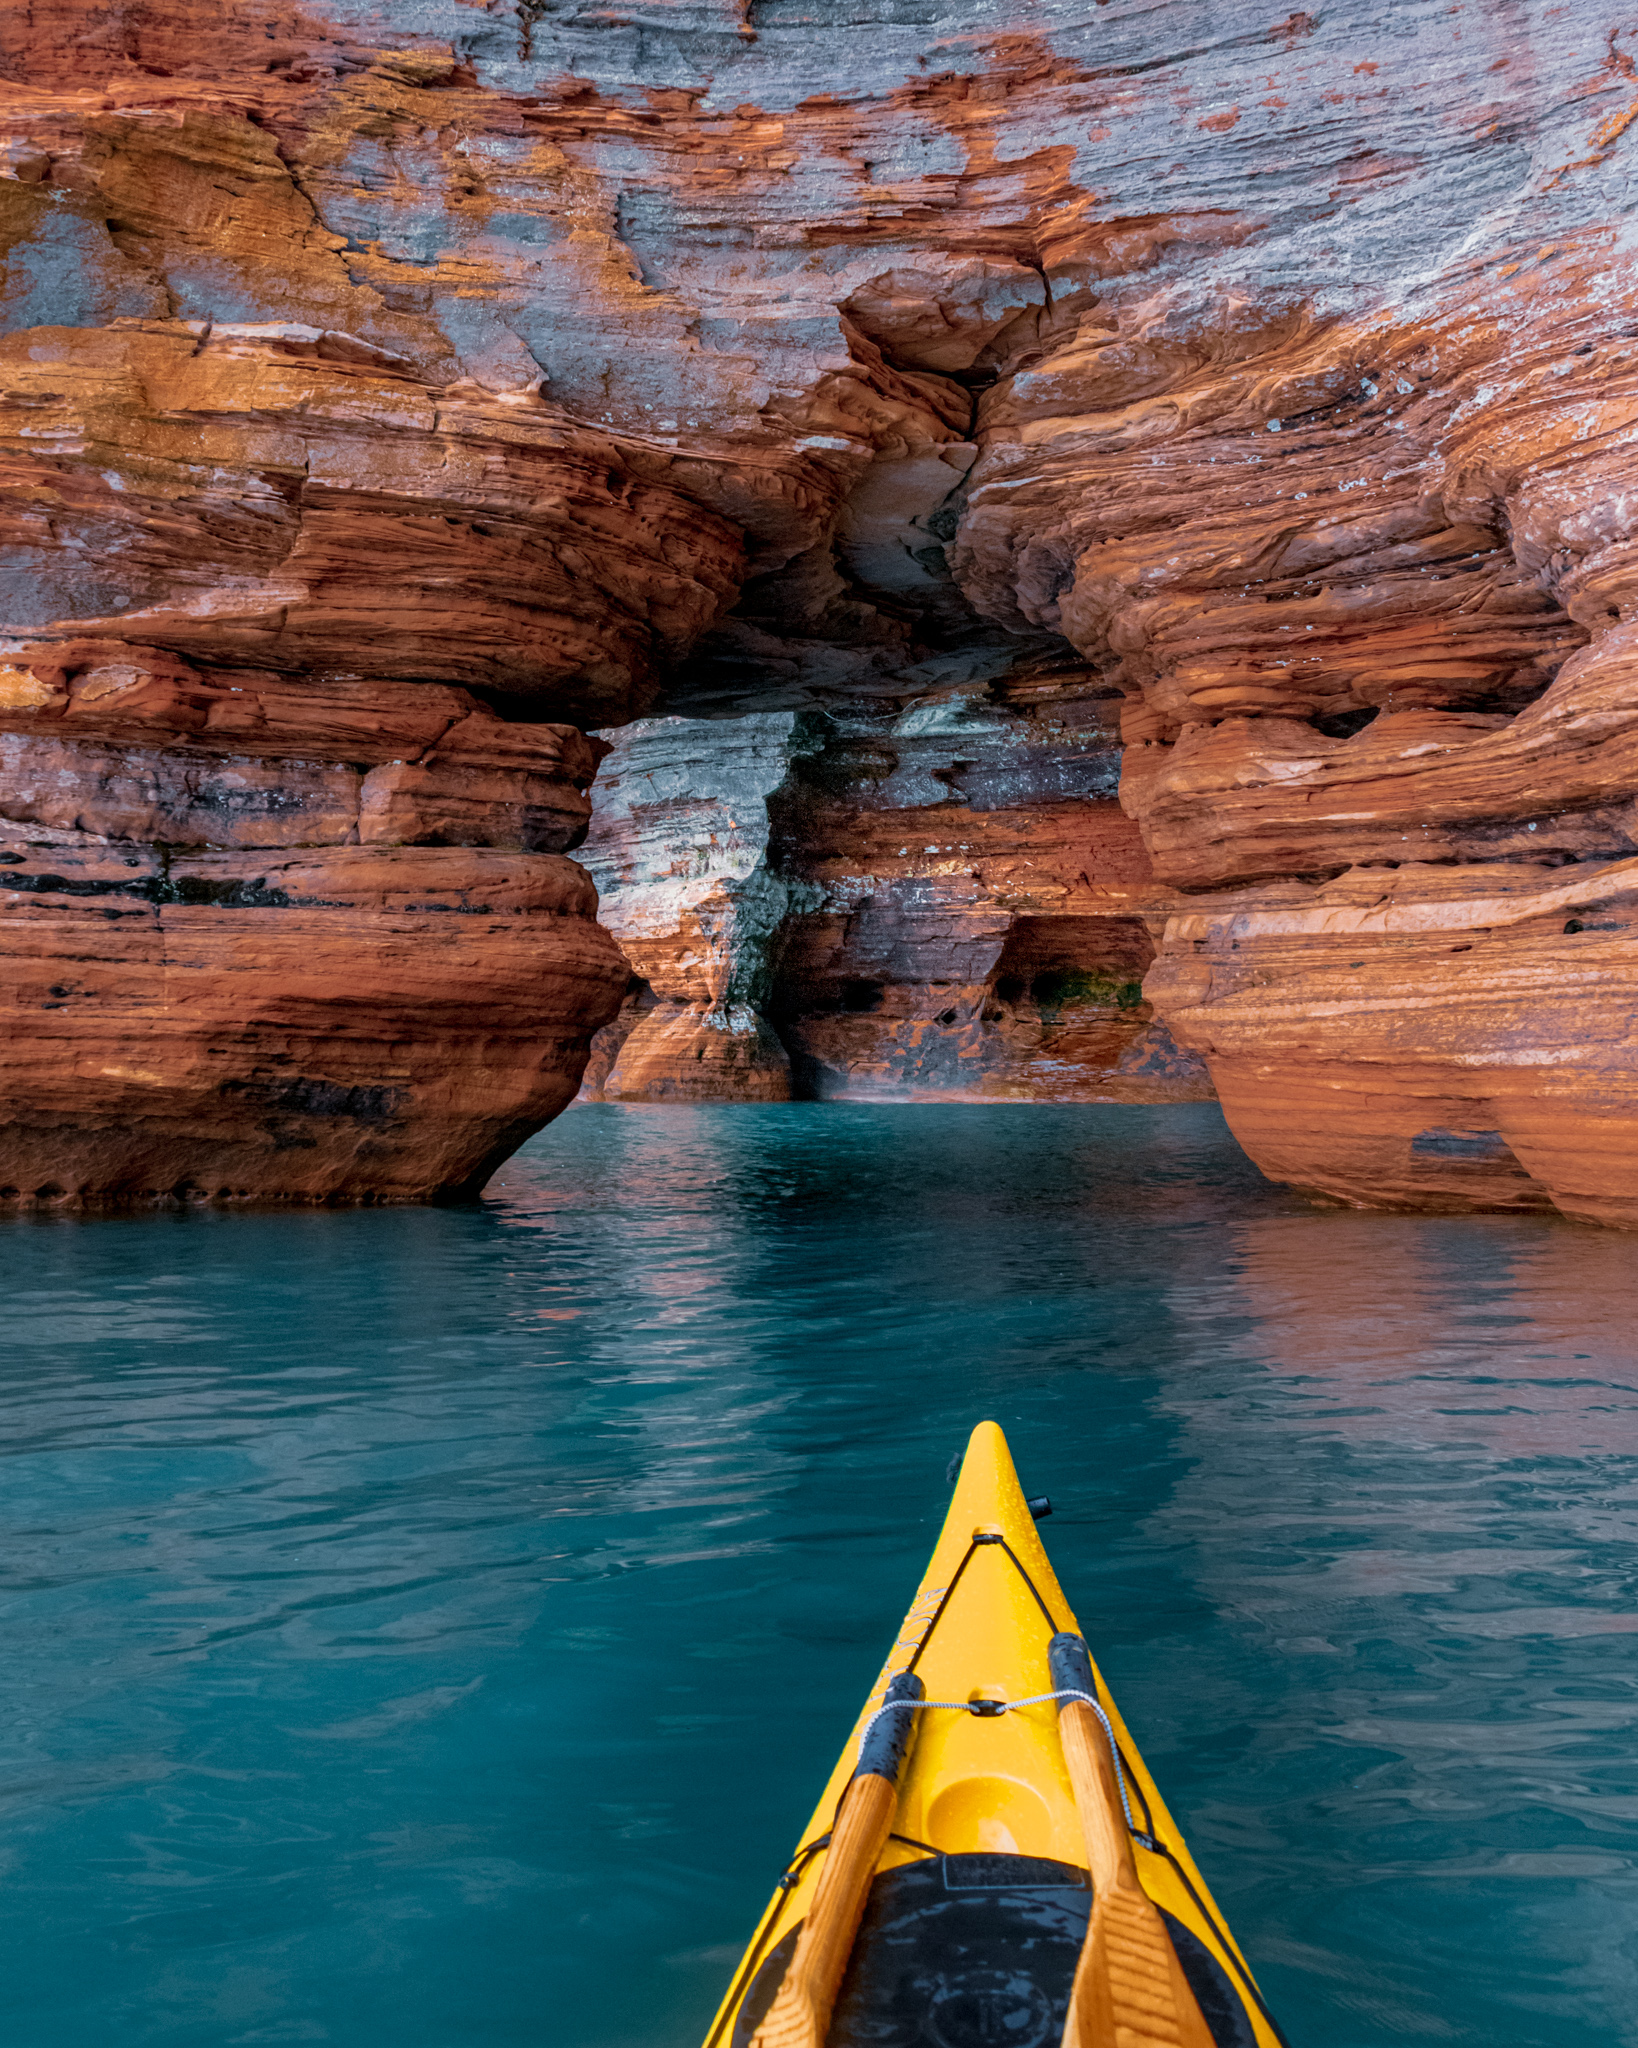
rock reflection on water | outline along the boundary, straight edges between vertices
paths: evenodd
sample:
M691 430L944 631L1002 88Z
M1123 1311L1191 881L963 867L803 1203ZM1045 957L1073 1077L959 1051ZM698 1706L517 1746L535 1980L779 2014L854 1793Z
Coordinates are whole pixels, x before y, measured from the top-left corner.
M1236 1311L1246 1321L1227 1350L1260 1369L1249 1378L1199 1380L1191 1345L1168 1374L1164 1405L1183 1422L1190 1479L1147 1519L1147 1535L1190 1556L1195 1586L1217 1616L1208 1689L1238 1726L1232 1798L1211 1800L1220 1830L1241 1837L1249 1870L1261 1843L1279 1861L1282 1898L1261 1934L1261 1954L1330 1981L1338 2010L1358 2014L1359 2038L1629 2041L1638 1961L1638 1664L1629 1639L1638 1628L1638 1371L1633 1340L1638 1272L1630 1239L1531 1220L1265 1215L1230 1226L1223 1281L1174 1286L1171 1307L1206 1340ZM1260 1641L1267 1663L1259 1683L1228 1668ZM1235 1903L1242 1921L1271 1887L1265 1877Z

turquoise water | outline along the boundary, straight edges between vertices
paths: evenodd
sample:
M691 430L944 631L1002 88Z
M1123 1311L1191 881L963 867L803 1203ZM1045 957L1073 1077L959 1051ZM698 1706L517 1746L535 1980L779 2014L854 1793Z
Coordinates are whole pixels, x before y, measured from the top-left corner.
M473 1210L12 1222L0 1348L4 2002L17 2048L332 2042L358 2048L692 2048L912 1593L945 1503L944 1467L977 1418L1005 1423L1027 1486L1054 1496L1048 1543L1120 1701L1296 2048L1377 2048L1395 2041L1533 2048L1638 2042L1637 1244L1537 1218L1433 1220L1312 1212L1244 1164L1212 1108L798 1108L575 1111L529 1146Z

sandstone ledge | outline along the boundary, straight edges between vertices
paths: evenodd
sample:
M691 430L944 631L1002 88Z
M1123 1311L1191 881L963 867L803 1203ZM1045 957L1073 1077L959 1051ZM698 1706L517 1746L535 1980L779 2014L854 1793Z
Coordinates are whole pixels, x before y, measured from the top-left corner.
M616 1008L627 971L611 938L595 923L595 895L583 872L562 857L464 849L331 847L292 854L216 854L167 859L150 849L86 849L0 841L0 1101L0 1205L34 1208L195 1203L417 1201L471 1196L501 1161L572 1098L591 1036Z

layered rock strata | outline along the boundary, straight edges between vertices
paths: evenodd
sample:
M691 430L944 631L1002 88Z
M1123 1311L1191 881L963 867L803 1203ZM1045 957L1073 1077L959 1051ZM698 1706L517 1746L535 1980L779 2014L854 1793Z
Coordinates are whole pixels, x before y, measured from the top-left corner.
M1637 846L1628 704L1636 671L1625 609L1626 515L1617 489L1638 392L1625 348L1607 341L1587 266L1565 265L1554 278L1572 311L1475 336L1476 314L1415 330L1337 331L1309 350L1300 387L1197 385L1190 433L1161 436L1155 503L1136 530L1084 545L1062 617L1076 639L1121 654L1113 673L1130 695L1122 793L1163 878L1186 890L1235 893L1172 919L1149 992L1180 1038L1206 1055L1234 1128L1267 1170L1347 1201L1442 1207L1552 1204L1574 1215L1629 1222L1634 1150L1618 1014L1625 969L1619 941L1590 955L1580 906L1602 902ZM1250 459L1260 429L1283 435L1278 486L1246 488L1232 529L1201 504L1202 466ZM1398 469L1370 458L1370 439L1391 432Z
M619 732L595 788L596 822L584 853L635 979L620 1019L603 1034L588 1074L587 1095L608 1100L948 1099L1169 1100L1210 1095L1204 1066L1155 1025L1140 984L1177 893L1155 884L1139 838L1114 799L1119 753L1078 693L1068 697L1077 739L1045 746L1033 719L992 702L982 681L928 692L899 718L814 710L647 721ZM1066 704L1037 676L1035 713Z
M1267 1171L1361 1206L1545 1209L1619 1226L1638 1226L1638 1107L1629 1081L1638 1052L1635 1029L1638 860L1543 867L1533 864L1353 870L1320 887L1292 884L1214 897L1170 920L1165 957L1151 976L1150 989L1183 1038L1206 1052L1233 1128Z
M17 873L65 886L6 890L0 940L26 981L40 904L89 907L114 863L135 878L199 1072L263 1073L211 1006L239 939L181 940L182 910L258 917L267 939L325 911L301 949L338 995L291 1057L326 1102L401 1083L341 1057L351 1028L473 1083L450 1119L404 1095L398 1165L365 1150L330 1182L233 1105L189 1155L106 1151L112 1125L202 1103L188 1058L154 1065L141 1115L85 1067L82 1129L49 1050L13 1059L0 1180L19 1189L209 1188L304 1195L453 1189L574 1086L588 1038L627 991L592 1083L625 1099L728 1095L1198 1092L1202 1060L1253 1157L1333 1199L1436 1206L1541 1204L1624 1222L1635 1077L1620 1035L1625 862L1638 857L1629 723L1635 355L1628 234L1638 55L1619 9L1536 0L1489 11L1426 0L1259 12L1247 0L943 7L940 0L704 0L643 15L423 0L401 14L330 0L323 14L54 0L11 37L0 200L9 335L0 346L1 806ZM512 1045L513 997L417 936L429 984L469 993L443 1050L386 960L412 903L490 901L495 860L530 907L492 917L497 961L522 940L538 987L535 1079L472 1082L485 1029ZM589 849L624 956L586 924L589 897L561 865L584 821L591 730L613 743ZM100 1028L129 1053L155 1013L136 994ZM19 1012L18 1046L58 1011L66 965ZM165 894L240 859L208 905ZM408 862L411 897L357 879ZM273 970L254 1017L283 1016Z
M474 1194L517 1145L572 1099L592 1033L617 1002L624 964L595 919L595 893L573 862L485 849L368 846L180 855L149 846L103 847L31 837L0 842L0 887L5 899L4 1173L0 1202L31 1207L106 1202L413 1200Z
M598 747L572 726L508 724L460 688L335 678L324 686L246 669L211 669L131 644L68 640L15 648L0 675L0 995L6 1009L0 1203L30 1207L99 1202L416 1199L474 1193L516 1144L572 1098L590 1036L617 1003L625 969L584 872L559 854L584 836Z

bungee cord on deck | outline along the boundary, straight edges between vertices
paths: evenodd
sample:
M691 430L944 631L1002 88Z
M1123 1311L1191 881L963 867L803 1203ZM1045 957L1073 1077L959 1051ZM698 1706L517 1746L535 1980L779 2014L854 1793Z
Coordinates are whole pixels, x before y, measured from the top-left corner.
M996 1718L1020 1708L1051 1701L1078 1700L1088 1705L1097 1716L1108 1738L1120 1799L1128 1830L1147 1841L1148 1837L1135 1820L1128 1793L1126 1773L1112 1723L1102 1704L1091 1694L1078 1688L1063 1688L1009 1701L978 1699L963 1701L938 1701L906 1699L886 1702L871 1714L860 1729L859 1745L861 1752L872 1728L882 1717L891 1713L924 1710L962 1711L983 1718Z

